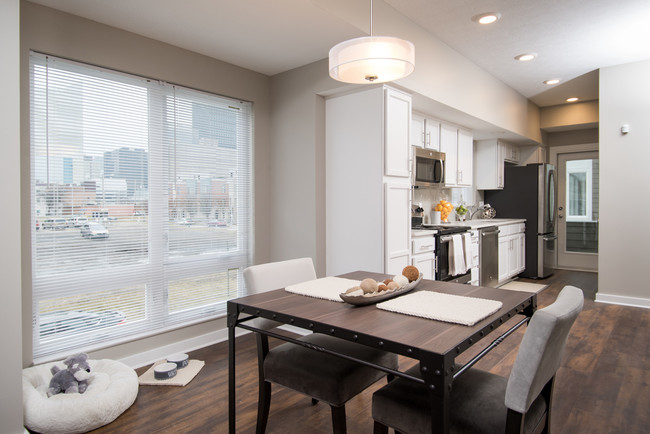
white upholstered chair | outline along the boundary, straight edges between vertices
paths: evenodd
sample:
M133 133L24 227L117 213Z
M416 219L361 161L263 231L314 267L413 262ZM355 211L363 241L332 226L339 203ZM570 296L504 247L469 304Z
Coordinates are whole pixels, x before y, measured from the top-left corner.
M285 343L273 348L269 351L268 336L257 333L259 384L257 433L265 433L270 407L271 383L276 383L312 397L313 404L319 401L327 402L331 406L333 433L346 433L345 403L372 384L387 375L383 372L327 354L290 343ZM252 293L264 292L315 279L316 275L311 257L258 265L247 268L243 273L247 289ZM398 359L396 355L330 336L314 333L300 338L300 340L377 364L392 369L398 369ZM281 324L270 320L258 318L253 320L256 327L267 330Z
M554 303L534 313L522 341L509 378L502 377L472 367L453 382L451 391L450 420L452 433L548 433L550 429L551 402L553 385L570 329L583 307L584 297L581 289L567 285L560 293ZM389 426L400 432L412 434L430 432L431 416L427 392L423 385L405 379L396 379L373 394L372 414L375 421L375 433L386 433ZM420 376L418 365L407 372L415 376Z

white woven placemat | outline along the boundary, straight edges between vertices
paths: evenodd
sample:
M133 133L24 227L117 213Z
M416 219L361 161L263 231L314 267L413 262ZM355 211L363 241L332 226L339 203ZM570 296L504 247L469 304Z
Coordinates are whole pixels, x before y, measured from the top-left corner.
M298 284L287 286L285 290L292 293L339 302L343 302L339 295L348 289L359 285L360 281L331 276L326 277L304 282Z
M499 310L502 306L502 302L493 300L454 295L428 291L419 291L377 304L377 308L389 311L441 321L471 326Z

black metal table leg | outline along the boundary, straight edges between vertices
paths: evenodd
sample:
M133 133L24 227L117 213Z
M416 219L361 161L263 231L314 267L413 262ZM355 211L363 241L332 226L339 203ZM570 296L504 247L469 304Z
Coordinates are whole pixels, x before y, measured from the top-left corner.
M236 390L235 375L235 327L237 320L237 307L234 303L228 302L228 343L228 362L229 408L229 434L236 434L236 399L235 394Z

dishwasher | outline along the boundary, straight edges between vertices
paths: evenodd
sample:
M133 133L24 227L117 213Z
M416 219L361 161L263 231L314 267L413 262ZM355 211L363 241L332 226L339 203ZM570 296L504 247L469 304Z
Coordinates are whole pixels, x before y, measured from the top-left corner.
M498 235L500 231L496 225L479 229L479 286L496 287L498 284L498 273L499 269L498 258Z

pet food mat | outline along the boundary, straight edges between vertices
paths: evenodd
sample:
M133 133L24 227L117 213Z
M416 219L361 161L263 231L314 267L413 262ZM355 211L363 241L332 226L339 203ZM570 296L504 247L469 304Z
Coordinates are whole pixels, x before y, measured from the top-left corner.
M377 304L377 308L389 311L441 321L471 326L499 310L503 306L501 301L492 300L447 294L429 291L420 291Z
M149 369L138 378L140 385L155 385L178 386L185 386L196 376L205 364L205 361L190 360L187 366L177 370L176 376L164 380L155 379L154 374L154 367L167 361L165 360L159 360L152 365Z

